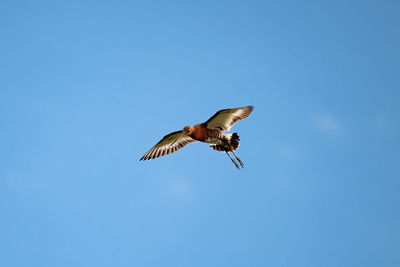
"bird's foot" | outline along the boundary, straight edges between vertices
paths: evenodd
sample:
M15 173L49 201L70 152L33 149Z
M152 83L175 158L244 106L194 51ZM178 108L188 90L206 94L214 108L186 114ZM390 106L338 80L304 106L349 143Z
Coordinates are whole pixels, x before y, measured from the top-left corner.
M235 153L233 150L232 152L241 166L243 168L244 168L244 164L240 159Z
M236 167L236 168L240 170L240 168L236 161L232 158L228 152L226 152L229 157Z

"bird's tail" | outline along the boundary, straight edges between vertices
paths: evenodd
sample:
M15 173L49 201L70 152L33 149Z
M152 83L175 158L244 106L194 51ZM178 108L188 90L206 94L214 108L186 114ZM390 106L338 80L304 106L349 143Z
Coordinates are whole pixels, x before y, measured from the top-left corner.
M226 139L226 142L222 144L212 144L209 146L215 150L223 152L231 152L236 150L239 146L240 137L239 137L237 133L233 133L229 134L225 134Z

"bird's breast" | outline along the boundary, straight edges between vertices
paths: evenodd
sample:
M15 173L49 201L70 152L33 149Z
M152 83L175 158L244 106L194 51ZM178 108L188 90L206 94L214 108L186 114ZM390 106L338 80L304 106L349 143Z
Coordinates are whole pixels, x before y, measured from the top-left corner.
M192 132L189 136L196 140L204 142L206 138L207 134L207 129L199 124L198 124L193 127L193 131Z

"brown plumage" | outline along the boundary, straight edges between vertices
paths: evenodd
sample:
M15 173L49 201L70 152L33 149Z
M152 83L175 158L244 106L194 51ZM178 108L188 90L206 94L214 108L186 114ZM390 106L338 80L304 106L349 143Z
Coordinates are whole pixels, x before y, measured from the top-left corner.
M210 147L217 151L226 152L229 157L238 169L240 169L239 165L243 168L244 166L243 162L239 159L235 153L236 149L238 148L240 139L237 133L226 134L222 131L229 131L236 122L249 116L255 107L252 106L247 106L245 107L220 110L204 123L199 123L192 127L190 126L185 126L182 131L173 132L165 136L143 156L140 160L144 160L153 159L176 151L188 144L200 141L200 142L211 143ZM229 155L230 152L233 153L239 164Z

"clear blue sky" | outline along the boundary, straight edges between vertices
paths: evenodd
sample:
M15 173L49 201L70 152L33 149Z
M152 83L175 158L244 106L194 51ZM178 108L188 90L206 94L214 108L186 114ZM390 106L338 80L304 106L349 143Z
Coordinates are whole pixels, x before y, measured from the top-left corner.
M400 267L400 5L398 1L134 1L9 1L0 2L0 266L27 266L167 266L198 267L211 266L368 267ZM240 134L241 144L238 154L247 166L239 172L225 155L197 142L173 154L153 161L139 162L139 158L165 134L206 120L220 109L254 104L255 110L249 118L236 124L232 130Z

